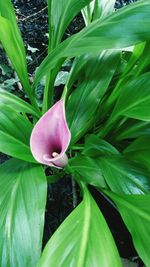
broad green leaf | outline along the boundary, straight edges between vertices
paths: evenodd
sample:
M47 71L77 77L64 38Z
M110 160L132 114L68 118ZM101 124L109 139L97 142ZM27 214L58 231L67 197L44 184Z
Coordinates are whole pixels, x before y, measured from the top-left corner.
M19 29L17 25L15 14L10 0L5 0L7 1L1 1L0 4L0 26L1 24L0 33L0 40L7 54L10 59L12 64L17 72L18 76L22 83L24 88L28 93L30 95L31 95L30 88L27 71L26 56L25 50L22 38L21 37Z
M94 4L95 4L93 0L92 2L85 7L81 10L84 21L86 26L88 26L92 21L93 14Z
M32 129L32 125L27 118L16 112L12 109L6 106L1 106L0 119L0 152L1 152L10 156L14 157L31 162L36 162L33 157L30 150L29 144L30 136Z
M26 266L36 267L40 257L42 245L42 239L44 223L44 219L47 187L46 184L46 179L42 167L17 160L11 159L1 165L0 170L0 267L28 267Z
M91 157L95 157L107 155L118 155L120 154L118 150L113 146L109 143L104 140L101 139L96 136L97 135L92 134L88 136L87 136L85 140L85 146L83 152L81 153Z
M134 68L138 61L141 57L142 55L146 44L144 43L140 43L142 44L135 45L135 46L128 62L124 72L123 75L124 76L132 70L132 68Z
M125 157L118 156L114 156L110 157L106 156L107 157L99 157L97 160L97 164L99 164L99 168L101 169L101 172L105 179L108 185L113 192L118 193L135 194L139 194L148 193L150 190L150 175L142 168L132 162L128 161Z
M114 109L112 116L117 117L120 115L124 115L132 118L139 119L147 121L150 121L150 111L149 107L150 103L150 74L149 72L147 73L142 75L134 79L128 83L123 87L122 92Z
M75 58L72 64L71 70L70 70L66 84L67 93L68 95L68 92L76 81L78 81L82 76L83 71L84 73L85 66L87 63L88 56L86 55L85 55ZM66 92L65 93L66 95Z
M132 160L139 162L139 163L145 165L150 171L150 136L144 136L146 137L141 137L137 139L133 142L124 150L124 154Z
M7 91L0 88L0 106L2 109L1 105L5 105L4 104L9 106L20 112L23 112L31 114L35 116L39 117L39 115L35 109L29 104L20 98L11 93L10 93Z
M0 130L0 152L1 152L8 155L25 161L30 162L36 163L36 162L31 153L30 148L30 147L25 144L12 136Z
M106 267L110 266L121 267L121 261L118 254L116 247L111 234L103 216L97 206L94 200L90 194L87 189L84 189L84 194L83 201L77 207L67 218L61 225L49 241L44 250L38 267L55 267L53 266L62 267L70 266L75 267L96 267L101 266Z
M122 48L134 45L143 42L150 40L149 27L150 29L150 4L149 0L143 0L145 1L140 1L129 6L121 9L118 11L103 19L99 19L93 22L87 27L81 31L60 44L56 49L47 56L38 69L34 82L34 88L42 77L51 69L55 68L62 58L69 57L79 56L86 53L97 53L107 49L115 49ZM136 23L134 22L136 17ZM128 24L131 27L127 27Z
M13 6L11 2L11 0L4 0L6 1L1 1L0 4L0 15L5 18L9 20L11 23L13 27L14 34L16 35L16 39L17 39L19 44L21 48L22 53L25 59L26 55L25 50L22 38L20 32L20 31L17 24L16 17Z
M95 0L93 14L93 20L99 19L100 17L102 18L107 16L112 13L114 9L114 5L116 1L117 0Z
M64 34L66 29L69 24L73 19L80 11L85 6L90 3L91 0L84 0L86 1L80 0L64 0L62 1L48 0L49 16L49 25L50 43L50 47L53 48L57 46L61 40ZM52 41L52 45L51 43Z
M145 136L149 135L150 131L150 123L148 122L138 120L130 119L130 122L128 119L127 122L116 132L115 139L117 140L121 140L125 139L141 137L141 136Z
M107 90L111 80L113 76L120 58L120 54L112 51L106 51L96 56L86 56L86 63L83 70L83 79L78 87L73 92L70 96L67 105L66 113L67 115L67 121L72 134L72 143L76 142L87 130L94 123L97 109L99 105L102 98Z
M137 65L137 64L141 57L144 50L146 44L145 43L141 43L136 45L135 45L130 57L121 75L121 76L118 81L117 84L109 97L107 101L107 109L110 110L111 110L112 107L117 98L119 97L121 91L125 83L129 81L134 74L135 76L135 72L134 70ZM123 64L123 62L122 61L121 64L121 68ZM106 110L106 106L105 109ZM104 111L106 112L108 111Z
M108 15L112 12L114 8L115 0L94 0L87 6L82 10L82 14L86 25L88 25L93 21L97 19L102 18Z
M107 192L107 194L116 204L126 225L132 236L134 245L139 255L147 267L150 266L150 247L149 243L150 229L150 194L146 195L116 195L110 192Z
M29 142L31 133L33 126L29 120L25 117L8 106L4 105L0 105L1 106L0 117L0 130L6 133L23 142L27 145L29 145Z
M105 181L100 167L97 163L95 159L85 156L83 156L79 155L69 160L69 165L71 168L71 172L72 170L73 174L77 180L82 181L85 183L86 183L90 184L99 188L106 188L107 186Z
M148 42L147 44L146 42L143 53L140 58L138 64L137 69L136 67L135 74L136 76L140 75L140 74L148 71L149 69L150 56L149 53L150 46L150 42Z
M100 134L101 137L106 136L110 130L114 125L119 118L120 120L120 116L126 116L132 118L146 121L150 121L150 111L149 107L150 103L150 72L143 74L140 76L131 80L122 86L122 89L120 95L112 113L107 122L105 126L102 130Z

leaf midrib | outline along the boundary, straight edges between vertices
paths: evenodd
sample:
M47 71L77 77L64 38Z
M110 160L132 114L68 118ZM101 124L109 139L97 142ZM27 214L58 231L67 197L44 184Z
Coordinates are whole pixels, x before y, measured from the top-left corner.
M82 233L81 238L81 243L79 249L79 254L77 263L76 267L86 266L85 265L85 257L87 249L88 240L89 236L89 233L91 221L91 203L90 198L88 194L89 194L87 190L88 189L84 189L84 206L85 206L83 218L83 225L82 223L83 230L80 232Z
M128 176L126 172L123 170L119 168L117 168L117 165L116 167L113 163L112 165L109 161L107 161L107 165L108 165L114 169L114 170L118 171L119 169L119 171L122 175L126 177L133 183L141 190L143 191L141 192L147 193L147 191L142 188L141 185L134 180L131 179L130 175Z

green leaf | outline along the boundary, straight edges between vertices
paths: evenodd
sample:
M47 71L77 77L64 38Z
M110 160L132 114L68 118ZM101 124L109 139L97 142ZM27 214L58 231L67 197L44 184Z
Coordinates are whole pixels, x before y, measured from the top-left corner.
M109 143L104 140L101 139L96 136L97 135L92 134L88 136L87 136L85 140L85 146L83 152L81 153L91 157L95 157L107 155L118 155L120 154L118 150L113 146Z
M103 128L100 134L101 138L107 135L112 128L120 118L122 116L126 116L132 118L146 121L150 121L150 111L149 107L150 103L150 72L148 72L136 78L134 78L128 82L127 82L119 86L122 86L120 94L117 102L106 124Z
M1 24L0 33L0 42L1 40L3 46L15 69L18 75L18 76L22 83L25 90L30 94L30 86L28 78L27 69L26 59L26 55L24 46L23 41L21 37L19 29L17 25L16 18L13 8L13 7L10 0L5 0L7 1L1 1L0 4L0 26Z
M49 241L43 253L38 267L67 267L65 266L80 267L82 266L87 267L94 267L101 266L106 267L110 266L121 267L121 262L114 242L111 234L103 216L97 206L94 200L90 194L87 189L84 189L84 196L83 200L79 205L68 217L61 225Z
M146 73L134 79L128 83L122 88L122 92L115 107L111 118L115 117L115 118L121 115L124 115L132 118L139 119L147 121L150 121L150 111L149 107L150 103L150 73Z
M11 159L0 166L0 215L1 213L0 222L0 266L4 267L28 267L26 266L36 267L40 257L42 245L42 238L44 223L44 219L47 187L46 184L46 179L42 167L17 160Z
M144 136L146 137L141 137L137 139L133 142L124 150L124 154L129 158L141 164L142 164L150 170L150 136Z
M101 172L105 179L108 185L113 192L118 193L135 194L139 194L148 193L150 189L150 177L148 173L140 167L132 162L129 161L125 158L120 156L116 156L110 157L106 156L108 157L100 157L96 160L99 165L100 170L101 168Z
M31 153L29 145L30 136L32 129L32 125L27 118L16 112L12 109L6 106L3 106L0 113L0 152L4 153L10 156L14 157L27 161L36 163L36 162Z
M135 75L137 76L141 74L142 73L147 72L148 69L149 71L149 65L150 57L149 52L150 46L150 42L148 42L147 44L146 42L143 53L140 58L136 69L135 71Z
M138 64L139 64L139 60L140 60L143 53L144 49L146 45L145 43L142 43L135 45L133 50L128 61L127 63L126 61L126 66L123 71L120 78L119 79L116 86L115 87L108 99L106 105L107 103L107 109L110 110L113 105L118 97L119 97L121 90L122 92L122 87L131 79L131 75L134 75L136 78L135 70ZM123 62L121 62L121 67L123 66ZM106 106L105 109L106 111Z
M102 18L107 16L113 12L114 8L114 7L116 0L95 0L93 14L93 20L95 20L101 17Z
M135 138L143 136L145 136L149 135L150 131L150 123L148 122L138 120L130 119L130 122L128 119L127 122L119 129L120 130L116 132L115 137L116 140L121 140L126 139Z
M108 15L112 12L114 8L115 0L94 0L87 6L82 10L82 14L86 25L88 25L93 21L97 19L102 18Z
M150 266L150 256L149 258L150 252L149 240L150 232L150 195L117 195L110 192L107 192L107 194L116 204L126 225L132 236L134 245L139 255L145 264L145 266Z
M0 106L5 104L7 107L7 105L15 109L16 111L28 113L33 115L39 117L39 115L35 109L29 104L20 98L11 93L10 93L7 91L0 88Z
M31 133L33 126L29 120L25 117L19 113L18 114L15 110L8 106L4 105L0 105L1 106L0 117L0 130L6 133L23 142L27 145L29 145L29 142Z
M77 180L82 181L85 183L86 183L90 184L99 188L106 188L107 186L105 181L100 167L97 163L95 159L85 156L83 156L79 155L69 160L69 165L71 168L71 172L72 170L73 174Z
M8 155L19 159L24 160L28 162L31 162L36 163L36 162L31 153L30 148L30 147L20 141L12 136L0 130L0 152L1 152Z
M149 0L140 1L122 9L103 19L99 19L93 22L87 27L78 33L73 36L69 38L58 46L54 51L47 56L38 69L34 82L34 88L40 80L50 69L54 69L58 64L61 58L78 56L87 53L97 53L107 49L115 49L122 48L134 45L142 42L149 41L150 39L149 29L150 25L150 4ZM136 23L134 22L136 17ZM128 24L131 27L127 27Z
M26 55L24 46L23 41L21 36L20 31L17 24L16 17L13 6L10 0L5 0L7 1L1 1L0 4L0 15L5 18L7 19L11 22L13 31L16 36L17 41L21 48L22 53L24 57L24 59Z
M49 26L50 42L50 46L53 48L57 46L61 40L64 34L66 29L69 24L73 19L80 11L83 7L90 3L91 0L84 0L86 1L80 0L68 0L58 1L60 2L53 0L48 0L49 14ZM51 43L52 41L52 45Z
M73 92L70 96L67 105L66 113L67 115L67 121L72 134L72 138L71 142L73 143L77 141L87 130L94 123L97 110L101 100L107 90L116 69L118 62L120 58L120 54L112 51L105 51L98 55L94 56L88 55L85 57L86 63L83 70L83 78L79 86Z

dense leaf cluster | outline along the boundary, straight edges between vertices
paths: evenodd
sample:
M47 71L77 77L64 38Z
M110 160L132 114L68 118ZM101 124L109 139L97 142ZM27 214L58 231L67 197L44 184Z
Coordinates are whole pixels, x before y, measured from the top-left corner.
M149 244L150 220L150 148L149 144L150 132L150 71L149 67L150 29L150 0L142 0L114 12L114 0L109 1L105 0L84 1L78 0L48 1L49 31L49 37L48 54L38 68L32 86L29 80L27 68L26 53L20 33L11 1L0 2L0 40L16 72L24 90L29 99L28 103L7 91L0 88L0 151L12 157L0 167L0 213L1 217L0 224L0 266L39 267L64 267L68 266L79 267L105 267L122 266L119 254L111 233L102 214L88 189L88 185L94 186L106 196L113 203L120 213L132 237L135 248L146 266L150 266L150 248ZM65 101L67 122L71 132L71 140L68 150L69 162L63 170L40 166L33 156L29 145L31 133L35 129L34 125L39 119L54 103L54 89L61 67L69 59L71 63L71 68L66 77L62 97ZM71 175L79 185L83 198L81 202L61 225L48 242L41 256L42 237L43 231L47 184L61 178L65 173ZM69 24L81 10L85 25L85 27L79 32L63 41L64 34ZM45 75L42 109L36 98L36 87ZM57 127L54 127L58 141L57 148L65 139L65 135L60 133L59 114L55 114L59 127L59 135ZM46 148L45 141L48 134L47 131L42 143ZM47 125L42 124L44 132ZM49 121L55 121L53 116Z

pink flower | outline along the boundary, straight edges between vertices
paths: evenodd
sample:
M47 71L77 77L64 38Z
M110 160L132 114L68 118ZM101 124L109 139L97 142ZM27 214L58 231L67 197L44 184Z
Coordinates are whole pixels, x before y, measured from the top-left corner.
M66 154L65 153L68 147L70 142L71 136L69 129L67 125L65 113L64 100L60 100L47 111L36 124L33 129L32 134L31 132L30 145L31 151L35 159L39 162L46 165L51 166L58 168L64 167L68 163L68 159Z

